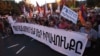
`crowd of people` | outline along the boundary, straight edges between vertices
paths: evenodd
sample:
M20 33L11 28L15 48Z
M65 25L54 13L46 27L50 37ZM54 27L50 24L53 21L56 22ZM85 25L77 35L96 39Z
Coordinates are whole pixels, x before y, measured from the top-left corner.
M84 19L85 21L85 25L82 25L79 19L77 22L77 24L75 24L72 22L61 16L60 15L59 13L55 13L49 14L44 17L41 17L37 14L33 14L33 17L29 18L28 18L24 16L23 15L19 16L12 15L11 17L13 18L14 22L27 23L33 24L37 24L40 25L54 28L59 29L64 29L66 31L74 31L88 34L87 39L88 37L88 42L86 46L86 48L84 54L84 55L91 56L90 53L91 55L91 51L95 50L100 50L100 49L98 49L98 48L100 44L99 41L100 43L100 12L98 13L94 11L90 10L87 10L86 13L86 18ZM0 19L0 32L4 38L6 33L6 36L9 36L9 32L12 32L8 30L11 30L11 25L10 27L11 22L10 21L12 20L7 19L10 17L8 16L3 18L2 16Z
M100 50L98 47L99 47L100 43L99 44L100 40L100 12L96 12L95 10L87 10L86 12L86 16L84 20L85 20L85 25L82 25L81 21L79 20L78 19L77 24L75 24L72 22L61 16L60 15L60 14L55 13L47 15L46 17L41 17L37 14L38 15L33 15L33 17L32 18L28 18L21 16L23 17L19 17L17 22L22 22L36 24L45 26L54 28L59 29L63 29L67 31L74 31L88 34L87 39L88 37L88 40L85 51L83 55L86 56L84 55L91 56L91 53L96 51L93 50Z

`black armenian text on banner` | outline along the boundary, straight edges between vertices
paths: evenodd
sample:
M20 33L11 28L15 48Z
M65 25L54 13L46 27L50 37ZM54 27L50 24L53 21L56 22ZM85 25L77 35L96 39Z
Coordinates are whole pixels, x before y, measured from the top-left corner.
M84 42L81 40L76 40L76 38L71 38L73 37L69 38L67 33L67 35L66 35L58 33L53 33L52 31L48 31L46 28L46 30L39 28L37 28L42 26L37 25L38 27L28 26L27 24L27 26L23 25L13 25L13 29L17 32L22 32L23 35L25 32L26 35L28 32L29 35L34 36L36 36L32 38L37 38L37 40L42 41L45 41L47 46L48 44L48 43L54 46L62 48L70 52L70 51L75 53L79 55L83 54L82 53L83 48L84 50ZM51 29L51 28L50 27L50 29ZM41 40L39 40L39 39L40 39ZM23 33L23 32L24 32L24 33Z

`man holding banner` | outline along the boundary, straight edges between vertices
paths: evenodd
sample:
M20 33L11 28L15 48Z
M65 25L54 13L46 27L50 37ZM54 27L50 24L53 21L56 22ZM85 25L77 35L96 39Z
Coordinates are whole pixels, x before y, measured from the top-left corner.
M92 44L96 41L97 37L97 31L92 28L92 23L88 21L87 21L84 28L83 26L80 30L80 32L88 34L88 38L87 36L88 40L87 45L86 44L86 49L84 53L84 55L92 56L90 55L91 53L92 48L94 45L92 47L91 43Z

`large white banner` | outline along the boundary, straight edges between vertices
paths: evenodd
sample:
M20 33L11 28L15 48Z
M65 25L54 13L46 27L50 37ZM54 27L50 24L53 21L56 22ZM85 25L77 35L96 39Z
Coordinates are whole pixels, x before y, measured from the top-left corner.
M61 16L62 16L67 19L71 21L76 24L78 19L78 14L69 8L65 6L64 5L61 12Z
M87 35L82 33L82 34L78 32L68 31L63 30L59 29L56 29L48 27L37 25L25 23L14 23L12 26L13 32L16 34L24 34L33 38L47 45L54 50L68 56L82 56L83 53L87 42L87 37L86 39Z

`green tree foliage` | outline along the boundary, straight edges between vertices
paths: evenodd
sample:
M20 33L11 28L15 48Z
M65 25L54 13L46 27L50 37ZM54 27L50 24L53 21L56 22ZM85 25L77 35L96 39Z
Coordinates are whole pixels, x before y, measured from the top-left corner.
M85 1L87 2L87 4L88 7L92 7L99 6L100 8L100 0L89 0Z
M0 13L1 15L10 14L10 13L12 14L16 13L14 14L21 14L21 11L19 5L13 1L0 1Z

